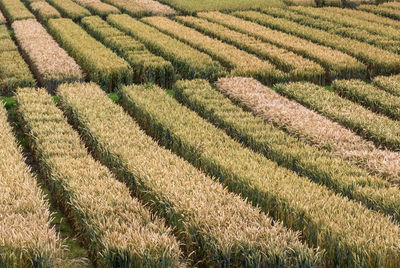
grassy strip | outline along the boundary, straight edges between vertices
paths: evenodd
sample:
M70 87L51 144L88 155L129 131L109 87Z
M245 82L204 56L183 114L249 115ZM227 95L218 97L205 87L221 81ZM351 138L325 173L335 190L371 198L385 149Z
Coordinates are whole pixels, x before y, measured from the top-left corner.
M379 147L383 146L396 151L400 151L400 123L392 120L382 115L376 114L369 110L349 100L343 98L333 92L328 91L323 88L313 84L304 82L292 83L275 85L277 91L284 95L289 97L331 119L351 129L366 138L371 140Z
M185 16L175 17L178 21L225 42L232 44L244 50L257 55L259 57L270 61L274 64L281 70L289 73L289 79L296 81L308 80L318 84L325 84L325 71L319 64L304 58L294 53L267 43L248 35L231 30L221 25L200 18Z
M114 50L130 64L133 68L135 78L135 82L144 83L156 83L163 87L170 88L174 82L174 69L171 63L158 56L156 56L146 49L146 47L142 43L113 27L99 17L92 16L82 19L81 23L86 30L108 47Z
M108 22L122 31L133 36L145 44L148 49L153 53L161 56L172 63L176 71L183 77L188 79L195 78L203 78L211 80L215 80L220 76L224 75L225 71L223 67L209 56L171 37L144 23L132 18L127 15L109 15L107 19Z
M323 8L326 10L333 13L347 15L356 18L375 23L392 27L399 29L400 29L400 21L395 20L377 15L372 13L362 11L353 9L332 8Z
M400 75L396 75L392 76L388 76L390 77L384 76L375 77L373 81L373 84L386 91L398 97L400 97Z
M6 96L7 95L12 95L14 90L18 87L29 86L35 86L35 81L31 72L28 66L23 59L20 54L17 47L14 42L11 38L8 28L4 25L0 25L0 95Z
M400 20L400 10L397 10L392 8L379 5L380 6L368 5L361 5L356 9L360 10L373 13L377 15L378 15L390 18L396 20Z
M91 15L90 11L83 7L77 4L71 0L47 0L50 4L54 6L64 17L70 18L75 21L80 19L86 16L90 16Z
M0 0L0 8L3 12L9 23L11 23L17 20L30 19L35 18L35 17L24 5L20 0Z
M73 56L87 74L90 80L97 82L110 91L111 91L116 87L123 83L131 83L133 79L133 71L129 64L125 61L92 37L78 25L69 19L50 19L48 25L50 32L61 45L65 49Z
M208 82L201 80L194 81L179 81L175 88L177 98L191 108L214 124L223 129L233 138L244 143L255 151L263 154L272 160L309 178L318 183L323 184L339 193L355 199L383 212L395 215L396 219L400 219L400 208L391 205L393 203L400 204L399 200L393 199L392 195L400 196L397 187L390 188L388 183L377 177L370 176L363 170L349 164L323 150L319 150L296 139L270 125L266 125L262 120L234 105L219 92L212 90ZM365 192L373 192L376 188L378 195L372 194L365 195ZM387 190L387 194L382 194Z
M236 77L234 78L224 78L219 80L216 84L221 92L232 100L267 122L284 130L302 141L315 147L330 151L334 156L338 156L354 165L358 165L373 174L379 175L392 182L400 183L400 154L392 151L377 149L373 143L365 140L352 131L301 105L284 97L253 79L247 78ZM330 87L329 90L334 91Z
M35 178L24 161L21 148L17 144L12 132L12 128L7 121L7 113L2 103L0 101L0 123L2 127L0 129L0 172L1 176L0 187L0 205L1 209L0 224L0 266L5 267L27 267L31 266L42 267L50 267L56 264L59 259L62 255L62 243L53 227L49 226L51 221L50 216L49 205L44 199L44 194L40 189Z
M371 76L382 74L400 73L400 56L365 43L343 37L310 27L301 25L286 19L277 18L270 15L251 11L247 12L235 12L234 15L266 26L308 39L311 41L336 49L353 56L368 65L369 72ZM267 9L263 12L273 13Z
M60 88L58 94L64 110L77 125L97 156L110 166L144 201L166 218L169 224L175 228L187 252L191 252L199 265L210 266L244 266L253 267L273 265L279 266L304 267L313 266L320 256L299 241L296 233L289 231L278 222L274 222L264 214L236 195L230 193L220 185L180 158L160 146L143 132L135 122L119 106L115 104L94 84L76 84Z
M147 265L154 267L178 267L180 256L179 244L160 220L152 216L137 200L132 198L127 187L116 180L109 170L93 159L88 153L77 132L75 132L64 117L62 112L56 107L51 96L43 89L22 88L17 90L16 97L18 106L17 111L21 121L30 138L30 143L40 164L43 173L49 181L53 193L68 212L77 230L83 237L96 264L102 266L132 266L139 267Z
M75 2L84 7L90 11L94 14L104 17L105 17L110 14L118 14L120 13L119 9L111 5L104 3L99 0L72 0Z
M45 23L50 19L53 18L59 18L62 16L61 15L56 9L46 2L34 2L30 4L30 7L33 12L37 17L39 20Z
M326 14L318 8L306 9L268 9L268 14L278 17L294 21L302 25L308 26L326 31L330 33L339 35L370 44L395 53L400 52L400 40L390 35L394 32L398 36L400 32L393 28L381 26L383 32L388 32L388 35L382 35L380 31L373 31L373 27L367 27L369 31L362 26L362 24L370 25L374 23L368 22L361 23L359 22L348 26L344 26L343 23L339 23L335 20L327 20L320 14ZM340 18L340 15L334 13L335 18Z
M45 86L49 90L54 90L60 83L82 80L83 76L82 71L78 64L67 54L47 32L45 28L40 23L33 19L27 20L20 20L13 23L12 28L14 31L14 35L21 49L36 75L37 79L41 86Z
M162 89L155 86L131 86L122 88L122 99L125 106L151 135L163 144L209 174L221 180L229 189L242 195L277 219L282 220L288 227L303 231L303 237L311 244L326 250L326 257L325 261L327 266L373 266L377 263L398 263L400 251L392 239L398 237L399 227L391 222L389 218L379 213L371 211L359 204L348 200L330 191L325 187L311 182L306 178L300 177L295 173L279 166L265 157L246 148L226 135L224 131L216 128L166 94ZM377 230L377 225L381 227L386 226L393 231L384 228ZM371 240L366 241L366 233Z
M141 20L145 22L161 31L174 37L186 43L199 50L208 54L219 61L230 70L232 75L250 76L258 79L267 84L273 84L279 81L283 81L288 80L287 76L268 61L259 59L257 57L228 44L221 42L220 40L209 37L193 29L180 24L168 18L162 17L148 17Z
M389 93L363 81L357 80L337 80L332 83L333 87L338 94L362 105L371 110L375 112L384 114L391 118L396 120L400 120L400 98Z
M282 32L276 31L258 24L243 20L233 16L217 12L198 13L198 15L201 17L220 24L232 29L259 39L265 42L270 43L296 53L305 57L313 60L322 65L327 71L329 80L333 80L337 78L349 78L354 77L365 78L367 67L354 58L336 50L313 43L307 40L296 37Z

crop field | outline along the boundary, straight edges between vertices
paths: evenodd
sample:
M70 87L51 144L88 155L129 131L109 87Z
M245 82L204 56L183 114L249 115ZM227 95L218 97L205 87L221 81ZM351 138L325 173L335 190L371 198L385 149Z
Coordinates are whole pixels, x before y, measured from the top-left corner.
M203 0L0 0L0 267L70 268L95 267L180 267L298 267L380 267L400 268L400 2L373 0Z

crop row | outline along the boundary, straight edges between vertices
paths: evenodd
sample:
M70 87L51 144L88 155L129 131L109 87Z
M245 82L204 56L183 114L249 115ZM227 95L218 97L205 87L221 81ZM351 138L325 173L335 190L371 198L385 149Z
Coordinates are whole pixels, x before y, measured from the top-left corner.
M196 29L204 33L223 41L236 46L244 50L257 55L261 58L269 60L281 70L287 72L290 80L303 80L312 81L318 84L325 84L325 71L320 65L314 62L285 49L262 41L256 38L230 29L224 26L199 18L187 16L175 17L180 22Z
M386 91L398 97L400 97L400 75L395 75L393 76L381 76L374 78L373 83L373 84Z
M14 22L16 20L28 19L35 18L35 17L24 5L20 0L0 0L0 8L4 13L7 19L10 23Z
M349 99L360 104L373 111L379 113L384 114L389 117L395 120L400 120L400 98L389 93L363 81L357 80L335 80L332 85L335 91L341 96Z
M148 49L153 53L160 56L169 61L173 64L175 69L182 77L190 79L193 78L205 78L210 80L214 80L225 73L225 69L218 62L213 60L210 56L195 49L182 42L162 33L158 30L125 14L123 15L110 15L106 18L108 22L120 30L134 37L141 42L145 44Z
M1 12L0 10L0 25L6 24L6 20L4 16Z
M330 92L319 86L308 83L300 83L281 84L276 86L277 91L290 98L295 100L329 118L347 127L368 139L372 140L378 147L382 146L396 151L400 151L400 123L390 119L384 115L376 114L369 110L349 100L343 98L334 92Z
M394 36L399 35L400 31L387 26L388 30L382 29L384 32L388 32L388 35L384 35L379 32L365 29L363 28L361 23L355 23L355 25L345 26L341 23L333 20L326 20L321 14L326 14L318 10L314 13L314 9L295 9L297 10L289 9L271 9L267 9L269 14L294 21L300 24L323 30L328 32L371 44L384 49L391 51L395 53L400 52L400 40L392 36L392 32L396 32ZM374 23L368 22L363 23L367 25L371 25ZM335 13L333 17L337 18L340 16ZM319 17L315 14L320 14Z
M288 227L302 231L303 237L308 243L326 250L326 260L327 265L369 266L373 263L398 263L399 249L394 240L399 239L399 227L386 217L379 213L369 210L365 207L335 194L326 188L277 165L260 154L254 152L232 139L222 130L215 127L200 117L196 113L181 105L161 89L155 86L131 86L122 88L122 102L125 107L146 130L150 134L163 145L169 148L208 174L219 179L228 189L242 195L277 219L282 220Z
M258 79L267 84L273 84L277 82L287 80L287 76L268 61L260 59L253 55L247 53L231 45L224 43L220 40L209 37L191 28L185 26L165 17L148 17L141 20L153 26L162 32L166 33L194 47L199 50L208 54L219 61L230 70L232 75L250 76Z
M377 15L383 16L394 19L395 20L399 20L400 18L400 11L399 9L395 9L381 5L377 6L372 5L361 5L357 8L360 10L373 13Z
M128 63L102 44L92 37L78 25L69 19L59 18L61 19L51 19L48 23L48 29L53 36L70 55L76 60L86 73L89 79L98 83L104 87L111 90L113 89L122 83L131 83L133 79L133 71Z
M20 54L17 47L9 34L8 28L4 25L0 25L0 94L5 95L11 95L13 90L18 87L29 86L35 86L35 81L31 72L30 71L28 66L23 59Z
M99 87L93 84L75 84L59 88L58 94L62 106L69 117L79 128L83 136L96 155L130 186L133 191L154 210L167 219L168 224L174 227L186 253L193 253L197 261L206 266L265 266L272 265L298 267L309 267L318 262L319 255L298 240L298 234L284 228L281 224L274 222L264 214L236 195L228 192L223 186L215 182L185 161L159 145L142 131L132 118L124 112L122 108L112 102ZM156 99L152 104L157 105Z
M236 17L218 12L207 12L205 13L199 13L198 16L225 26L233 30L252 36L261 40L266 43L270 43L296 53L305 57L313 60L320 64L327 70L329 79L332 80L338 78L346 78L357 77L361 78L366 77L366 66L358 61L354 58L343 53L337 50L322 46L301 38L268 28L252 22L240 19Z
M48 0L49 3L53 6L65 17L69 18L73 20L78 20L86 16L90 16L91 15L90 11L74 2L71 0Z
M54 228L50 227L50 212L48 203L45 201L44 195L39 187L35 178L26 164L21 151L13 135L11 126L8 123L6 110L0 101L0 172L1 176L0 185L0 205L1 209L0 222L0 266L5 267L28 267L33 264L39 267L50 267L54 265L62 253L62 247L61 242Z
M265 121L282 129L302 141L315 147L330 151L333 155L341 158L349 162L354 165L358 165L371 173L376 174L394 182L399 181L400 175L400 154L395 152L377 149L372 142L367 141L348 129L307 108L296 102L288 99L282 96L253 79L236 77L238 78L225 78L219 79L217 83L218 89L232 100L261 118Z
M94 14L105 17L106 16L110 14L118 14L120 13L119 9L111 5L104 3L99 0L72 0L84 7L90 11Z
M357 58L368 65L370 75L373 76L380 74L385 74L400 73L400 55L395 54L370 45L369 44L346 38L307 26L304 26L286 19L274 17L270 15L253 11L246 11L244 12L234 12L235 15L261 24L270 27L311 40L311 41L334 48ZM268 9L263 11L265 12L274 13Z
M52 6L46 2L40 1L36 2L32 2L30 5L30 7L33 13L36 15L39 20L46 23L49 19L54 18L60 18L61 16L61 14Z
M52 97L44 89L22 88L17 90L16 95L18 107L18 113L42 172L47 179L54 196L68 214L77 230L83 237L95 262L103 266L115 266L115 264L138 267L147 264L152 266L162 262L166 266L176 266L179 262L180 252L178 243L161 221L151 215L136 199L132 199L128 188L116 180L109 170L93 159L88 153L77 132L75 132L64 117L62 112L56 107Z
M115 6L126 13L134 17L140 17L148 15L175 15L175 10L170 7L159 2L154 0L102 0L105 2Z
M163 87L170 88L174 81L174 69L171 63L158 56L156 56L146 49L146 47L140 42L122 32L108 24L107 22L96 16L93 16L82 19L82 26L95 37L107 46L115 51L129 63L133 68L136 82L147 83L156 83Z
M40 85L45 87L50 90L54 90L60 83L82 80L83 76L82 72L79 66L57 43L47 32L40 23L33 19L23 20L15 21L12 25L16 39L21 49L36 75Z

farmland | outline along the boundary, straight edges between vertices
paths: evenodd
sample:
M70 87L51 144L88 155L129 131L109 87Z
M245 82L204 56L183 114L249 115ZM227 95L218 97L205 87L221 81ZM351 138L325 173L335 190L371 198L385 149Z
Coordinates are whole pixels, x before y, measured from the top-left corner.
M233 1L133 0L0 0L0 267L342 267L400 267L400 3L356 0L237 0Z

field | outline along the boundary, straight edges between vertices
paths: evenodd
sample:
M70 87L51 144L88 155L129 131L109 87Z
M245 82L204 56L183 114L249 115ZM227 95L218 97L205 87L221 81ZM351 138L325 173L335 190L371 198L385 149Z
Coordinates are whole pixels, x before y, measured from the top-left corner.
M232 1L156 0L0 0L0 267L318 267L400 267L400 3L363 0L236 0Z

